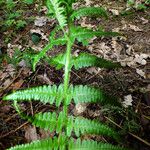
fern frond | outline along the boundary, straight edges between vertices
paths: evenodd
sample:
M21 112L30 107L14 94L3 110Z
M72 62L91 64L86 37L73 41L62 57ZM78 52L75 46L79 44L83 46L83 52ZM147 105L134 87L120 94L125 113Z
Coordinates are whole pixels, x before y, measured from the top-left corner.
M84 118L78 117L77 118L76 117L73 125L76 136L79 137L80 135L89 134L101 135L111 137L118 141L119 139L119 135L116 133L118 132L116 132L107 126L100 123L101 122L93 121L89 120Z
M102 58L99 58L93 55L91 55L87 53L80 53L78 57L74 58L73 63L74 66L77 70L84 67L91 67L93 66L102 68L106 68L110 69L112 68L119 67L121 66L117 63L113 63L110 61L106 60Z
M107 32L99 30L94 31L86 28L80 27L73 27L72 25L71 30L71 37L73 41L76 39L80 42L81 42L85 45L87 45L89 40L95 36L99 37L106 36L104 37L111 36L109 37L116 36L120 36L122 35L116 32Z
M50 132L52 132L56 130L57 133L61 132L61 131L64 126L66 122L65 120L66 120L64 113L62 112L59 113L59 116L56 115L56 113L47 112L45 113L39 113L35 115L32 119L33 120L29 119L30 122L31 120L31 123L37 127L38 127L42 128L46 130L50 130Z
M106 93L99 89L91 87L80 85L76 86L73 88L73 92L72 96L73 94L72 98L73 96L74 101L76 104L81 103L97 103L108 104L120 106L120 104L117 100L117 99L113 97L106 94Z
M51 86L43 86L39 87L31 88L24 90L17 91L3 98L5 100L13 100L11 99L18 101L26 100L27 101L32 100L36 100L34 101L38 100L44 103L48 103L53 104L55 101L56 105L56 106L60 106L60 104L62 101L64 96L63 89L63 85L59 85L59 87L58 87L55 85Z
M41 50L39 54L36 54L33 58L33 64L32 62L33 69L35 72L36 65L40 60L40 59L44 57L47 51L52 48L52 44L50 43L48 44Z
M55 85L51 86L44 86L31 88L24 90L17 91L11 94L4 97L3 100L7 100L22 101L24 100L27 101L33 100L36 101L38 100L44 103L48 103L52 104L54 103L57 105L55 106L60 106L61 103L64 99L64 92L63 85L59 85L58 87ZM116 99L110 96L105 94L103 91L96 88L80 85L76 85L78 86L71 86L69 87L67 96L65 100L68 106L69 105L71 101L72 98L76 104L79 103L86 103L91 102L96 103L96 102L112 104L113 105L119 105L119 104Z
M57 137L55 137L52 139L47 139L35 141L27 144L17 145L19 146L12 147L9 149L7 150L66 150L66 144L67 146L66 138L63 136L64 137L60 136L59 141Z
M48 62L49 64L56 67L57 70L58 68L58 70L64 67L66 58L66 54L63 54L61 53L56 56L49 59Z
M102 58L96 57L98 56L91 55L88 53L80 53L79 56L75 57L72 57L70 64L70 67L71 69L73 65L77 71L78 69L82 68L87 67L97 67L110 69L115 68L121 67L119 63L114 63L108 60L106 60ZM47 60L49 64L54 66L57 68L55 69L60 69L64 67L66 58L66 55L61 53L54 57L50 58Z
M86 140L80 141L82 140L78 139L76 141L73 139L72 138L69 142L69 148L67 149L72 150L127 150L127 149L112 145L112 144L103 143L101 142L99 143L95 141L91 140Z
M65 14L64 16L65 8L61 6L59 5L61 5L61 1L59 0L47 0L47 6L50 14L52 14L53 13L57 20L58 20L59 24L62 28L67 25L67 20Z
M106 10L102 7L86 7L82 8L79 8L77 11L76 9L72 15L71 16L72 21L74 18L79 18L83 16L85 16L94 17L92 16L96 17L101 16L107 18L108 16Z

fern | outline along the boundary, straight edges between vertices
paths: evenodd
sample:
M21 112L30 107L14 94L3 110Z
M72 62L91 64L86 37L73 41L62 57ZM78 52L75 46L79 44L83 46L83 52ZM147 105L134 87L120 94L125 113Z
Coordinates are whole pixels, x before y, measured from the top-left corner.
M37 101L37 100L42 102L45 103L53 104L56 103L56 106L59 107L64 98L64 90L63 85L59 85L58 87L55 85L51 86L44 86L32 88L25 90L21 90L13 93L4 97L3 100L11 100L13 99L15 101L28 101L33 100ZM67 105L69 105L71 101L71 99L74 99L74 101L76 104L81 103L90 103L88 102L94 103L99 102L104 103L108 103L114 105L119 104L115 99L107 95L101 90L94 88L86 86L80 85L76 85L78 86L71 86L68 88L68 92L66 100Z
M72 139L68 141L65 140L67 139L61 136L59 139L55 137L54 139L47 139L38 141L34 141L34 142L28 144L24 144L10 148L9 150L67 150L65 149L72 150L127 150L127 149L116 146L110 144L102 143L98 143L94 141L90 140L84 140L82 141L79 139L76 140Z
M67 149L72 150L127 150L127 149L116 146L110 144L102 143L103 142L99 143L96 142L91 140L86 140L80 141L82 140L78 139L77 138L76 143L72 138L69 142L69 148Z
M107 13L104 8L100 7L84 7L86 8L81 8L77 10L71 15L71 19L78 18L84 16L89 16L92 17L90 16L94 17L92 16L96 17L101 16L107 18L108 17Z
M48 138L50 139L48 139L37 141L31 142L33 143L19 145L15 147L10 148L9 150L66 150L66 138L61 136L60 135L59 141L57 137L55 137L52 139Z
M67 25L67 23L66 16L63 14L65 9L64 8L60 6L61 2L60 0L47 0L47 4L50 15L52 12L58 21L59 23L59 24L61 27L62 28Z
M81 27L76 27L72 26L71 29L71 38L73 42L76 38L79 42L81 42L85 45L87 45L89 40L95 36L99 37L106 36L118 36L122 35L116 32L107 32L99 30L95 31L93 31L93 30Z
M85 67L90 67L92 66L104 68L115 68L120 66L116 63L113 63L107 60L91 55L87 53L80 53L79 56L75 57L71 54L71 52L73 45L76 40L84 45L87 45L89 40L95 36L99 37L104 36L120 36L121 34L114 32L109 32L98 30L94 31L90 29L79 27L81 26L75 26L74 22L73 22L76 18L84 16L101 16L106 17L107 15L106 11L101 7L97 7L81 8L76 11L72 9L72 4L77 0L47 0L46 4L48 8L48 13L57 20L59 24L51 33L49 39L49 43L37 54L33 58L33 69L35 70L37 64L42 58L47 60L50 64L55 66L57 70L64 68L64 80L63 84L58 85L46 86L35 87L24 90L17 91L4 97L3 100L13 100L15 109L22 118L26 119L30 122L37 127L49 130L56 133L54 138L50 139L42 140L33 142L29 144L22 145L10 148L10 150L77 150L99 150L103 149L118 150L126 150L120 147L111 145L112 144L98 143L93 141L87 140L80 141L81 136L92 134L97 135L107 136L112 138L120 142L120 135L115 131L109 127L95 120L91 120L79 117L69 116L68 106L72 100L75 104L82 103L98 103L116 105L120 105L116 98L108 95L104 92L98 88L90 87L86 85L70 85L70 73L72 68L79 69ZM61 112L57 113L53 112L49 112L39 113L33 116L29 116L22 112L19 106L18 102L27 101L39 101L43 103L55 104L58 108L61 104ZM66 52L58 55L54 57L50 57L46 56L46 51L54 49L52 48L57 45L66 45ZM72 135L79 139L76 140L72 138Z
M100 58L94 55L90 55L89 53L81 53L76 57L72 57L72 60L70 66L71 69L73 65L76 70L77 70L81 68L88 67L94 67L92 66L96 67L105 68L109 69L121 67L120 64L116 63L112 63L111 61L103 59L104 58ZM64 67L65 65L66 55L61 53L54 57L47 60L49 64L54 66L57 68L55 69L60 69Z

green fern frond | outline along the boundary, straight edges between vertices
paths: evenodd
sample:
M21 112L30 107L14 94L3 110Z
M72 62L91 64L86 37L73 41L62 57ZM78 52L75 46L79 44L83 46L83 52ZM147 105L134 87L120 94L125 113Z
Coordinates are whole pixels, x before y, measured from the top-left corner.
M81 27L73 27L72 25L71 30L71 37L73 41L76 39L80 42L84 43L83 44L83 45L87 45L89 40L95 36L99 37L106 36L104 37L111 36L109 37L116 36L120 36L122 35L116 32L107 32L99 30L93 31L93 30Z
M73 139L72 138L69 142L69 145L68 150L127 150L127 149L112 145L112 144L103 143L101 142L99 143L95 141L91 140L86 140L80 141L82 140L78 139L76 141Z
M102 58L97 57L93 55L91 55L87 53L80 53L79 56L75 57L72 57L70 65L70 67L71 69L73 65L77 70L81 68L88 67L95 67L106 68L108 69L121 67L119 63L114 63L108 60L106 60ZM48 59L48 63L51 65L55 66L57 68L55 69L60 69L64 67L66 58L66 55L61 53L56 56L52 58Z
M19 145L11 148L7 150L66 150L66 144L67 146L66 138L64 136L60 136L59 139L59 141L57 137L55 137L52 139L49 138L49 139L40 140L36 141L26 144Z
M111 137L118 141L119 139L119 135L116 133L118 132L116 132L107 126L100 123L101 122L93 121L89 120L84 118L78 117L74 119L76 120L75 121L73 125L74 126L74 130L76 135L77 136L79 137L80 135L89 134L101 135Z
M67 25L67 20L65 14L64 16L65 8L59 5L61 5L61 0L47 0L47 4L46 2L50 15L51 14L53 13L57 20L58 20L59 24L62 28Z
M94 17L92 16L96 17L101 16L107 18L108 16L106 10L102 7L87 7L83 8L79 8L78 10L74 11L74 12L71 16L72 21L74 18L79 18L83 16L85 16Z
M47 51L52 48L52 44L50 43L48 44L41 50L39 54L36 54L33 58L33 64L32 62L33 69L35 72L36 65L39 61L40 59L44 57Z
M106 94L106 93L99 89L91 87L80 85L76 86L73 89L73 97L74 101L76 104L81 103L97 103L108 104L120 106L120 104L117 100L117 99L113 97Z
M107 68L111 69L112 68L119 67L121 66L117 63L113 63L110 61L106 60L102 58L99 58L93 55L91 55L87 53L80 53L78 57L74 58L73 63L74 66L77 70L84 67L91 67L93 66L103 68Z
M51 86L46 86L36 87L24 90L17 91L11 94L4 97L3 100L9 100L20 101L27 100L25 101L33 100L37 101L38 100L44 103L48 103L52 104L55 103L57 107L58 105L59 107L64 98L64 92L63 85L59 85L58 87L55 85ZM68 90L68 94L66 100L65 98L65 102L69 105L71 101L72 98L76 104L79 103L86 103L90 102L97 103L95 102L105 103L103 104L108 103L114 105L119 105L119 104L116 99L110 96L106 95L103 91L96 88L80 85L76 85L78 86L70 86Z
M51 65L56 67L57 70L58 68L58 70L64 67L66 58L66 54L63 54L61 53L56 56L52 58L48 59L48 63Z
M38 127L42 128L46 130L50 130L50 132L52 132L56 130L57 133L61 132L61 131L64 126L66 122L65 120L66 120L64 113L62 112L59 113L59 115L58 117L54 111L54 113L48 112L44 113L39 113L35 115L32 119L33 120L29 119L30 122L31 120L32 124L36 126L37 127Z
M56 106L60 106L61 101L62 101L64 96L63 91L63 85L59 85L59 87L58 87L55 85L51 86L44 86L32 88L24 90L21 90L13 93L4 97L4 100L13 100L11 99L18 101L27 100L25 101L34 100L38 100L44 103L48 103L53 104L55 101L56 105Z

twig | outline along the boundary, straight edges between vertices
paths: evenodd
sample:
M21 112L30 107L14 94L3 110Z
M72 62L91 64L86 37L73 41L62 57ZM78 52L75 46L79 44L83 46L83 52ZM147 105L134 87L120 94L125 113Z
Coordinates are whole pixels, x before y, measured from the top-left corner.
M130 132L127 133L129 134L135 138L142 142L148 146L150 146L150 143L141 138L134 134ZM118 128L123 129L122 127L109 118L105 116L106 119L118 127Z
M29 123L27 122L26 122L14 130L11 131L1 136L0 135L0 139L5 137L13 133L14 133L21 128L27 124Z

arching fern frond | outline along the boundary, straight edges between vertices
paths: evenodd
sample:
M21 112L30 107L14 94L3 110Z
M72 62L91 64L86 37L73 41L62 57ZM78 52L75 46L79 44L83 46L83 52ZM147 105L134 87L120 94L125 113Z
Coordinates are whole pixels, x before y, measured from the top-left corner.
M50 43L46 45L40 52L41 53L36 54L33 58L33 60L32 67L35 72L36 65L40 60L42 58L45 56L46 52L52 48L52 44Z
M77 117L77 119L76 117L73 125L73 129L77 137L81 136L79 135L90 134L101 135L111 137L115 139L117 142L119 139L119 134L106 125L101 124L100 122L86 119L85 118Z
M72 26L71 29L71 37L73 42L76 38L79 42L81 42L84 44L82 45L87 45L89 40L95 36L99 37L106 36L104 37L111 36L109 37L116 36L120 36L122 35L116 32L107 32L99 30L93 31L93 30L81 27L76 27Z
M12 147L9 149L7 150L66 150L67 142L66 143L66 138L63 136L64 137L60 136L59 139L59 141L57 137L55 137L52 139L48 138L50 139L39 140L41 141L36 141L26 144L19 145L14 147Z
M4 100L12 100L12 99L17 101L21 101L26 100L26 101L33 100L37 101L38 100L44 103L49 103L51 104L56 103L56 106L60 106L60 104L62 101L64 96L63 91L63 85L59 85L58 87L55 85L51 86L42 86L33 88L25 89L27 90L22 90L18 91L6 96L5 98L4 96Z
M114 63L110 61L106 60L102 58L96 57L98 56L91 55L87 53L80 53L78 57L74 58L73 64L75 68L75 69L79 69L85 67L93 67L91 66L95 67L106 68L110 68L108 69L113 68L119 67L121 66L117 63Z
M86 67L97 67L110 69L115 68L121 67L119 63L114 63L108 60L106 60L102 58L100 58L94 55L92 55L88 53L81 53L76 57L72 57L70 65L70 67L71 69L73 65L74 67L74 68L78 70L78 69ZM61 53L54 57L50 58L47 60L49 64L54 66L57 68L55 69L60 69L64 67L66 58L66 55Z
M73 97L74 101L76 104L81 103L97 103L108 104L120 106L120 104L117 100L117 99L113 97L108 95L102 90L96 88L80 85L76 86L73 89Z
M102 7L85 7L83 8L78 8L80 9L73 11L75 12L71 15L71 19L78 18L83 17L81 16L85 16L94 17L92 16L96 17L101 16L107 18L108 16L106 10Z
M32 100L37 101L37 100L42 102L44 103L48 103L52 104L54 103L57 105L55 106L60 106L61 103L64 99L64 92L63 85L59 85L58 87L55 85L51 86L43 86L31 88L24 90L17 91L11 94L4 97L3 100L8 100L21 101L25 100L26 101ZM70 86L68 90L68 95L66 99L65 100L67 105L69 105L71 101L72 98L76 104L79 103L87 103L91 102L94 103L98 102L106 104L104 103L106 103L114 105L119 105L119 104L116 99L112 97L105 94L102 90L96 88L80 85L76 85L78 86Z
M32 122L33 126L34 124L37 128L38 127L42 128L46 130L50 130L50 132L56 131L57 133L61 132L61 131L64 126L66 122L65 120L66 120L64 113L62 112L59 113L59 116L56 115L56 113L47 112L43 113L39 113L35 115L32 119L28 120Z
M86 140L80 141L82 140L78 139L76 141L73 139L72 138L69 142L69 146L68 150L127 150L127 149L119 147L120 146L113 146L115 145L100 142L99 144L98 142L91 140Z
M49 14L54 14L54 15L58 21L60 26L62 27L60 28L62 28L67 25L67 21L66 17L64 13L65 12L65 8L63 6L59 6L61 5L61 1L59 0L47 0L47 4L46 2L48 8Z

